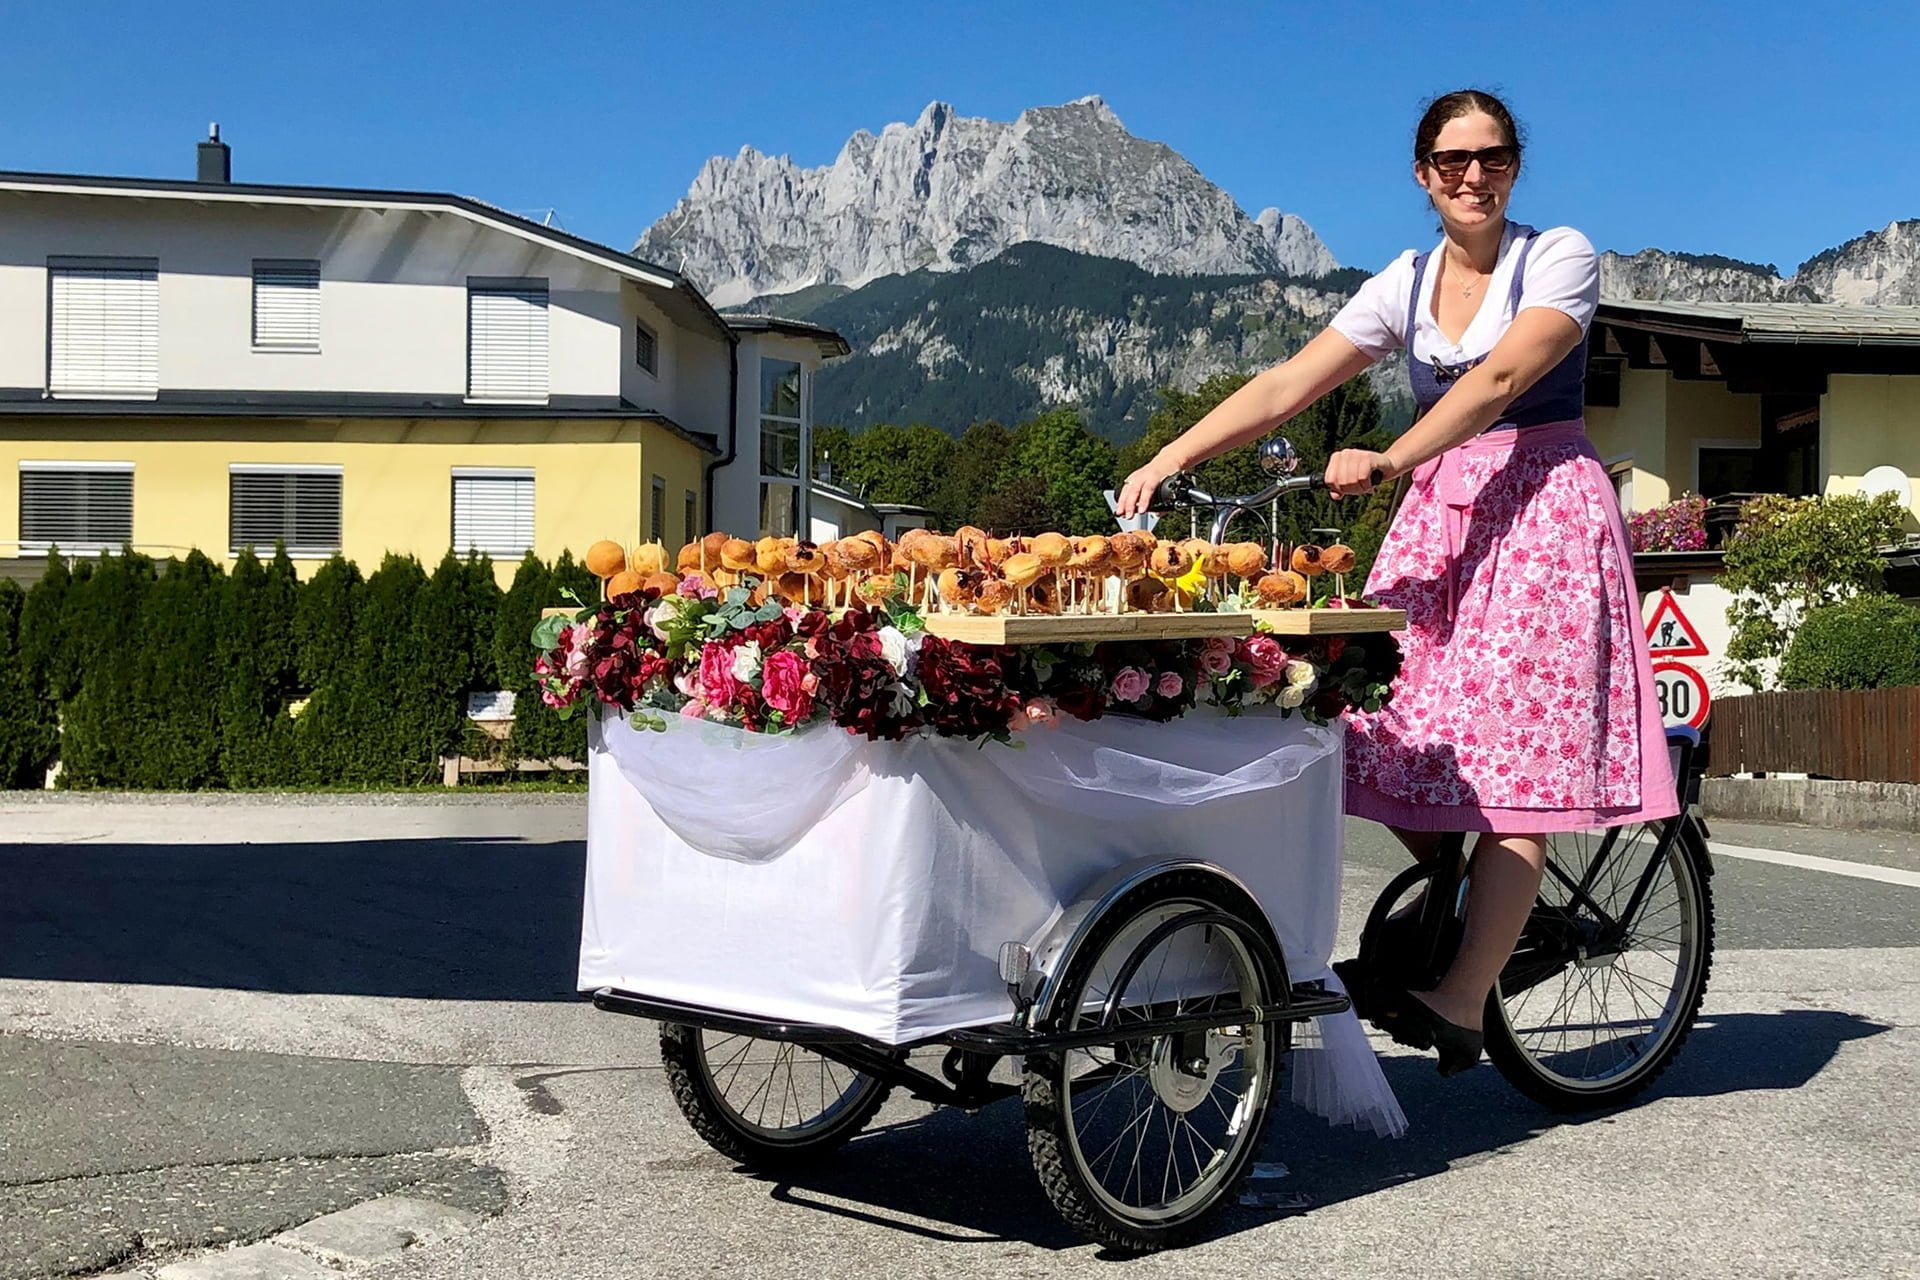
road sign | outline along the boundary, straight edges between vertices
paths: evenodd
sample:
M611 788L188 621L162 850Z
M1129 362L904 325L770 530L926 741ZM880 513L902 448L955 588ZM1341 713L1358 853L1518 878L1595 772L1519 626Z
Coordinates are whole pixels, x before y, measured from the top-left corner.
M1683 612L1670 590L1663 589L1659 601L1646 629L1650 655L1655 658L1704 657L1710 653L1697 630Z
M1669 727L1684 725L1699 729L1705 725L1710 709L1711 701L1706 682L1699 672L1684 662L1665 660L1651 664L1657 698L1664 724Z

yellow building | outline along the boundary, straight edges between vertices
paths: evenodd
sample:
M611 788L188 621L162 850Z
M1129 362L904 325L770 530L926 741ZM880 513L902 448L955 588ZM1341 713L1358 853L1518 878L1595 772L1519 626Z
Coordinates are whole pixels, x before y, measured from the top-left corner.
M810 433L811 374L847 346L837 333L793 321L721 317L686 279L665 268L458 195L234 183L218 132L201 146L195 181L0 172L0 575L38 577L50 546L78 555L127 545L159 557L197 548L219 559L284 541L304 573L338 551L370 571L389 550L434 563L450 549L492 554L504 583L527 550L547 559L605 538L678 544L712 526L747 531L805 520L812 495L798 465Z
M1874 492L1896 492L1909 513L1907 541L1886 549L1892 590L1920 596L1920 375L1920 306L1636 302L1602 304L1591 330L1586 419L1590 437L1612 473L1625 510L1643 512L1690 493L1717 502L1763 492L1802 496ZM1706 551L1650 553L1635 557L1642 590L1672 589L1710 651L1699 663L1715 693L1734 692L1719 665L1727 641L1726 594L1714 584L1722 553Z

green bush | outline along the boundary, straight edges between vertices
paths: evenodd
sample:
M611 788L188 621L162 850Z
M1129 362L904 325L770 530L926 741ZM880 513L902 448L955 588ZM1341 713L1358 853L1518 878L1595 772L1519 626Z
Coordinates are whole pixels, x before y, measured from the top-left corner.
M516 759L537 760L569 759L583 764L586 758L586 718L579 715L565 721L542 702L532 679L533 651L529 634L543 607L570 606L561 592L570 588L581 601L592 602L598 598L598 585L592 574L573 560L570 552L563 552L550 571L537 576L527 563L522 564L502 611L495 648L503 681L500 687L516 691L515 719L509 741L509 751ZM510 628L517 628L518 657L514 656L515 638Z
M12 580L0 580L0 789L38 788L57 751L57 735L50 705L38 695L22 651L20 624L28 596Z
M135 743L123 724L129 708L141 699L135 660L144 601L157 579L152 559L129 551L119 556L103 555L88 573L84 562L68 585L61 611L65 660L77 673L77 686L62 705L61 748L63 786L124 786L136 772Z
M293 728L294 775L299 782L320 786L345 780L353 747L348 694L353 648L353 629L365 585L357 567L336 554L299 588L293 615L293 650L297 681L307 695Z
M1792 689L1868 689L1920 685L1920 608L1883 595L1865 595L1813 610L1803 619L1783 659L1780 675L1781 686Z
M220 763L227 784L240 788L281 785L298 780L290 706L299 695L295 624L299 585L294 567L282 545L264 567L250 549L242 552L229 576L217 631L216 649L220 686Z
M143 596L131 654L125 662L133 678L116 727L127 748L119 777L97 779L97 784L150 789L198 789L221 784L217 634L225 593L225 574L197 549L181 561L165 561L164 571Z
M76 576L56 550L50 552L45 573L26 596L19 615L18 643L21 662L37 695L54 705L72 696L78 690L79 666L73 659L66 638L66 600ZM80 563L79 577L91 577L91 562Z

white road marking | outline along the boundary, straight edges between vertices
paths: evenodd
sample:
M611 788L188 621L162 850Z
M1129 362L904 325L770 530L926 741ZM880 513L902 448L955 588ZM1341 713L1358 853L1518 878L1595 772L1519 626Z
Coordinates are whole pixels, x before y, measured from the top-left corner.
M1747 847L1712 842L1708 845L1712 854L1823 872L1920 889L1920 872L1777 850Z

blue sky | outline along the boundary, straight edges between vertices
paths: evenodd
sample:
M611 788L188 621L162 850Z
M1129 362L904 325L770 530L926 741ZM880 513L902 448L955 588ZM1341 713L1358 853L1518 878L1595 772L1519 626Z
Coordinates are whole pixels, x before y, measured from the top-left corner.
M913 118L935 98L966 114L1009 120L1025 107L1100 93L1134 133L1171 144L1253 213L1270 204L1305 216L1344 263L1373 269L1432 231L1406 170L1411 130L1423 97L1469 83L1505 91L1533 137L1515 216L1582 227L1601 248L1668 247L1794 266L1813 253L1898 218L1920 217L1920 5L1818 3L1382 4L913 3L496 4L489 0L287 5L4 1L6 107L0 111L0 168L186 177L207 121L220 120L241 180L457 190L521 212L554 209L567 229L623 247L681 196L704 159L749 145L812 165L829 163L850 132Z

